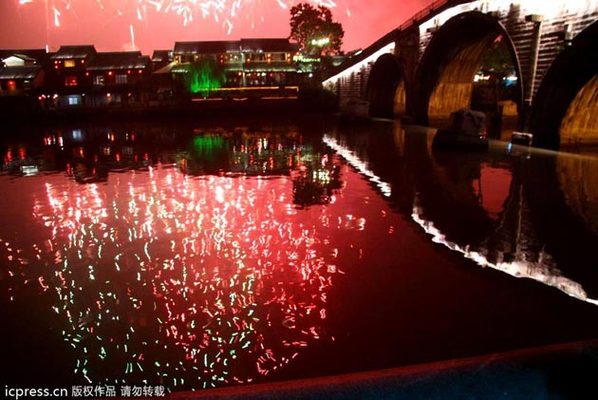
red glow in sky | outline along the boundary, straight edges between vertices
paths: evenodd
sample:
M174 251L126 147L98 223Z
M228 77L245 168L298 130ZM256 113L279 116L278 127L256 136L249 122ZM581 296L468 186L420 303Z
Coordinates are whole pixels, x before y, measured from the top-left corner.
M155 49L171 49L175 41L198 40L234 40L244 37L286 37L289 33L289 11L283 7L297 2L290 0L248 0L237 2L218 1L209 3L232 4L229 8L217 9L213 7L203 10L196 5L191 16L182 10L168 9L156 10L152 5L139 6L140 1L90 0L4 0L0 2L0 48L42 48L49 44L50 50L55 50L62 44L94 44L99 51L117 51L135 48L149 55ZM428 4L432 0L380 0L373 2L358 0L337 0L323 2L337 5L333 8L334 18L342 23L345 30L344 51L366 47L381 36L394 28ZM240 4L233 14L233 4Z

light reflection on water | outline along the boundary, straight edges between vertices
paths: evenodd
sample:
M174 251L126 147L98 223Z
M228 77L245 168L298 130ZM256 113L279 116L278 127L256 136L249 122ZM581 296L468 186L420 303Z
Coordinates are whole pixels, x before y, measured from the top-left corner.
M417 193L415 197L411 217L426 233L432 236L432 241L459 253L483 267L489 267L518 278L527 278L558 289L570 296L598 306L598 298L589 297L581 284L564 276L551 256L544 248L540 249L531 257L525 246L526 238L522 236L522 214L527 205L520 204L514 205L513 201L524 202L521 193L515 195L512 191L521 191L523 186L512 183L511 171L503 166L494 167L484 162L475 162L475 172L456 176L450 176L455 171L447 171L435 161L433 154L430 159L434 165L435 173L441 175L447 191L460 191L453 196L460 199L472 195L477 199L473 201L486 211L489 218L497 220L496 232L500 231L509 216L509 208L515 207L518 220L515 230L515 249L511 253L497 254L491 243L492 238L488 237L474 245L467 243L460 244L450 240L435 226L434 222L426 219ZM567 202L583 219L587 224L595 225L595 215L586 208L594 209L597 198L594 193L596 159L561 153L557 157L557 175ZM390 196L392 192L391 186L376 175L367 167L367 161L361 159L354 151L342 145L333 137L325 134L323 141L346 159L354 167L373 182L385 196ZM461 164L463 154L449 154L448 157L457 159L457 169L467 170L467 163ZM399 139L400 152L404 153L404 131L399 125L402 135L395 135L395 143ZM531 158L531 151L526 151L525 158ZM431 150L427 139L427 151ZM440 157L447 157L445 153ZM463 190L468 183L469 187Z
M538 256L538 260L527 260L525 252L517 252L515 255L516 260L502 261L490 261L487 257L489 252L487 248L483 248L473 249L466 245L464 247L447 239L444 234L437 229L432 221L426 221L422 215L422 211L416 199L413 209L412 218L425 232L431 236L433 241L443 245L452 250L462 254L464 257L473 261L481 267L489 267L508 274L517 278L525 278L532 279L546 285L554 287L575 298L598 306L598 299L589 298L587 294L583 289L582 285L572 280L562 276L556 265L549 255L542 250Z
M304 346L326 334L322 324L326 317L326 293L338 271L331 246L324 241L324 232L340 224L339 220L333 220L325 208L298 223L289 178L268 179L216 177L194 179L176 169L150 168L149 172L109 180L107 185L90 184L83 187L70 180L58 179L46 184L47 198L35 200L34 219L47 228L48 240L30 249L18 249L15 244L5 242L11 280L16 287L23 280L37 281L43 291L56 291L56 300L52 309L67 321L63 331L64 338L82 357L77 360L77 370L90 382L98 382L103 359L116 357L119 362L114 365L127 375L159 378L173 388L183 375L179 371L197 371L196 380L205 387L220 383L251 382L254 372L265 375L287 364ZM35 253L37 260L28 260L26 254Z
M406 160L405 153L409 152L414 159L410 173L415 176L416 188L409 211L411 219L431 236L433 241L459 253L483 267L490 267L518 278L528 278L560 290L568 295L591 304L598 305L598 297L588 294L581 282L566 277L540 237L539 228L534 226L532 209L539 206L530 204L529 197L537 199L544 195L535 192L535 185L550 187L556 182L558 191L562 191L564 200L559 206L571 211L587 225L593 228L596 224L595 212L598 198L594 193L597 181L595 172L598 159L563 153L549 153L527 149L513 149L498 142L493 143L490 154L480 153L434 151L430 145L434 130L424 130L414 141L413 132L409 149L405 141L405 129L396 123L393 130L394 144L402 158L391 167L399 169ZM339 139L326 134L323 140L348 160L350 164L367 177L386 197L392 194L391 186L373 172L368 165L367 152L361 147L362 158L350 147L340 145ZM532 165L537 159L543 171L536 176L521 176L526 163ZM543 166L547 163L556 168L553 174ZM383 152L369 148L370 157ZM359 142L359 136L351 140ZM578 232L571 232L573 238Z
M177 354L182 358L174 370L198 370L197 380L205 384L251 381L251 374L243 373L250 361L263 376L289 362L300 348L322 335L321 321L325 318L326 289L331 283L332 260L325 260L316 225L328 223L325 213L312 226L293 223L292 195L285 180L238 179L218 177L192 179L176 170L151 170L147 175L136 175L128 183L115 182L110 196L104 188L102 197L96 185L88 185L84 194L71 183L67 188L48 187L48 206L35 212L52 230L52 239L63 268L55 273L59 279L71 283L58 286L59 312L66 312L72 329L64 334L76 346L86 334L95 336L84 341L89 356L80 362L91 370L90 360L106 357L128 345L125 372L151 370L160 377L167 377L172 368L157 360L155 351ZM144 335L135 332L152 327L158 334L153 343L143 344ZM283 330L274 344L269 336L268 325ZM245 368L239 368L239 357ZM110 328L101 328L105 321Z
M75 146L73 153L78 159L66 163L67 176L36 178L35 185L45 185L45 196L34 198L33 218L47 238L24 249L16 242L2 241L8 279L4 281L13 300L22 285L34 281L42 292L56 292L51 308L64 322L62 335L77 353L75 373L91 382L116 381L164 383L169 387L211 387L224 384L252 382L256 376L265 376L289 363L315 339L334 340L325 331L327 292L339 270L335 262L337 251L327 238L331 230L363 229L366 220L331 214L328 207L300 211L299 207L334 202L336 188L340 189L340 160L331 154L314 154L292 139L290 144L269 135L244 134L240 141L229 146L231 135L195 135L191 151L176 156L179 169L160 163L152 165L147 155L140 157L128 150L129 165L113 146L100 146L100 152L112 159L99 164L97 155L86 156L85 146ZM217 176L200 173L224 161L231 171ZM43 142L64 149L64 141L48 135ZM118 172L132 165L140 171L107 176L104 171ZM9 168L13 160L11 148L4 159ZM108 142L115 142L115 133L108 133ZM26 160L24 148L19 159Z
M361 174L365 176L378 187L382 194L387 197L391 196L392 192L391 185L383 181L368 168L367 163L360 159L359 156L345 146L334 138L326 134L322 139L324 143L341 156L352 166L358 170Z
M4 148L4 176L0 176L0 185L5 191L18 184L13 200L4 200L3 219L16 212L27 224L1 228L0 257L5 261L0 276L1 297L16 301L34 293L43 297L60 327L59 333L72 350L74 381L164 384L172 390L202 388L275 379L314 348L333 348L345 328L339 328L338 315L347 312L359 323L367 317L351 311L360 305L356 292L331 305L329 299L360 278L420 270L416 248L426 254L438 254L430 239L463 256L462 266L471 266L470 260L517 277L528 277L593 305L598 303L586 286L590 280L579 278L538 225L537 206L527 171L535 167L537 155L475 154L445 154L432 152L429 137L394 125L388 136L382 129L373 136L369 129L317 131L308 137L294 127L265 131L246 129L195 129L181 133L158 127L154 133L123 129L57 131L33 138L33 143L13 142ZM554 183L567 194L550 207L574 211L587 210L587 195L574 196L577 186L587 192L593 186L569 171L578 164L559 161ZM394 286L384 296L385 304L409 302ZM396 328L369 332L368 345L376 347L376 336L399 335ZM360 291L379 290L357 286ZM385 305L374 304L368 312ZM461 278L451 276L456 286ZM426 295L427 287L416 287ZM538 169L549 171L541 162ZM391 284L401 287L401 279Z

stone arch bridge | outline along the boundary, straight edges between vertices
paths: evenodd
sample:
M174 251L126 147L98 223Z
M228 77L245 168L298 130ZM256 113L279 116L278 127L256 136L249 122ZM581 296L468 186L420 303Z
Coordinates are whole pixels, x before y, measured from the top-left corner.
M515 87L509 109L519 129L530 129L534 134L534 145L556 149L562 144L598 143L598 0L439 0L344 63L322 84L325 88L336 93L341 104L353 98L368 100L370 115L376 117L395 117L404 116L420 124L433 124L437 121L446 121L452 112L460 108L471 106L473 89L485 51L499 40L507 47L515 74L512 78Z

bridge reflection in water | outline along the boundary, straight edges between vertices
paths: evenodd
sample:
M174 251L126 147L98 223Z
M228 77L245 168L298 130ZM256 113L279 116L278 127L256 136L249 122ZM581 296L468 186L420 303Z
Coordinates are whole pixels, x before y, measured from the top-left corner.
M3 137L4 173L0 178L0 210L4 223L0 230L0 298L4 320L10 321L1 337L17 345L1 354L13 367L6 381L17 382L31 369L51 371L43 375L49 384L140 382L166 385L170 390L195 389L382 368L596 336L598 332L596 270L596 229L595 158L493 146L489 153L439 152L431 150L432 131L383 122L360 126L337 125L333 120L274 125L268 128L129 125L64 129ZM40 350L57 352L39 363ZM40 331L49 338L47 343L39 340ZM535 280L513 280L511 275Z
M483 267L491 267L518 278L529 278L558 289L577 299L598 305L598 293L593 282L588 285L593 291L593 296L588 295L582 284L566 276L569 272L576 276L574 271L561 271L550 252L550 247L567 246L568 239L561 239L559 243L543 243L535 225L532 207L541 207L543 216L569 214L582 225L586 225L593 231L579 230L587 240L596 240L596 214L592 212L598 204L598 195L594 193L598 177L594 172L598 169L598 158L562 153L535 153L523 148L512 151L512 147L496 142L490 155L461 152L432 151L430 144L435 130L415 133L407 140L405 130L397 121L394 136L399 152L413 157L415 186L412 213L413 220L432 236L433 241L461 254ZM575 249L575 258L583 262L576 267L594 274L592 248ZM533 190L542 185L542 191L547 191L546 185L554 185L552 192L559 192L558 196L540 204L528 201L527 196L537 197L542 195ZM324 141L338 151L352 153L351 149L340 145L337 140L325 136ZM554 168L545 169L536 176L526 172L527 167L539 173L538 164L544 165L554 163ZM367 174L378 187L391 187L372 172ZM360 170L364 160L348 158L349 163ZM557 224L548 230L558 230Z

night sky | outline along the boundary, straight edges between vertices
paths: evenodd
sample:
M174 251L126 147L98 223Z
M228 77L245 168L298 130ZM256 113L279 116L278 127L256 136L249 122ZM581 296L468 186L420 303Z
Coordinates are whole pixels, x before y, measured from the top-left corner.
M99 51L116 51L138 49L148 55L155 49L171 49L175 41L194 40L232 40L251 37L285 37L289 35L289 10L282 7L298 3L290 0L71 0L0 0L0 48L43 48L48 43L51 50L55 50L62 44L94 44ZM345 30L345 37L343 49L347 51L367 46L417 12L433 0L328 0L321 3L334 3L333 14L335 19L341 22ZM209 4L223 4L223 9L208 8L202 17L202 6ZM164 4L160 11L155 10L159 2ZM177 7L186 5L187 9ZM234 5L238 5L233 14Z

